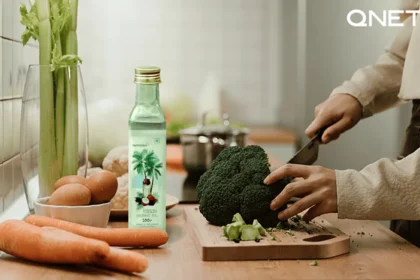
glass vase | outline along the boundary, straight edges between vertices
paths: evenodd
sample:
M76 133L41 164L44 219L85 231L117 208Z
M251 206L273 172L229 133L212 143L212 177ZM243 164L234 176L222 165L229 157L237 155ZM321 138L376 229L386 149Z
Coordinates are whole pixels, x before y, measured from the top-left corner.
M54 190L54 184L60 178L67 175L78 175L86 177L88 158L88 128L87 109L81 70L79 65L72 66L55 69L50 65L30 65L27 73L24 90L22 105L20 149L24 188L30 213L34 213L34 203L38 198L50 196Z

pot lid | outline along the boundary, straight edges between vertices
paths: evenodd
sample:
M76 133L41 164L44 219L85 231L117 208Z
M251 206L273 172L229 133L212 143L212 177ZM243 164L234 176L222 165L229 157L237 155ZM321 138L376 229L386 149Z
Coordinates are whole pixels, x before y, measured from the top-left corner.
M206 125L205 122L206 113L202 116L202 121L196 126L184 129L179 132L182 135L207 135L205 136L214 135L240 135L248 133L248 129L244 128L237 129L230 126L229 116L226 114L223 115L223 124L210 124Z

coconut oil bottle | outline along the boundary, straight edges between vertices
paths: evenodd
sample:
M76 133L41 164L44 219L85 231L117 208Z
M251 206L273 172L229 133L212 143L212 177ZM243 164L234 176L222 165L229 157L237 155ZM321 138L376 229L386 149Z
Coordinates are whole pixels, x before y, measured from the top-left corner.
M166 231L166 123L163 111L160 105L159 99L160 69L157 67L136 67L135 72L136 96L134 108L132 110L129 119L129 139L128 144L129 156L128 160L129 164L129 183L128 224L129 228L158 228Z

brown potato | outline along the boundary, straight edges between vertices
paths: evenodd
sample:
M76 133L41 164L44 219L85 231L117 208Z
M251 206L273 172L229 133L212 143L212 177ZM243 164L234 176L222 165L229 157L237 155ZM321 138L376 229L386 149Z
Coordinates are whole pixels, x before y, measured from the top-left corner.
M88 205L91 201L91 193L87 187L81 184L74 183L72 184L67 184L62 186L53 192L47 204L53 205L66 206L79 206Z
M87 181L87 187L91 193L91 204L97 204L109 202L115 195L117 191L118 187L118 182L116 177L113 173L109 171L103 170L92 175Z
M60 178L59 180L57 180L54 186L54 190L56 190L59 188L64 185L71 184L75 183L85 185L85 187L87 183L87 179L81 176L75 175L71 175Z

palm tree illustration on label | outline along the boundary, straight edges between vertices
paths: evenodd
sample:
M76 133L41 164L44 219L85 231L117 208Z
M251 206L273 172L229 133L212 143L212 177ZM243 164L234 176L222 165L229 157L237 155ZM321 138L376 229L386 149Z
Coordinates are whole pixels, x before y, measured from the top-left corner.
M133 168L137 173L139 175L143 176L144 178L142 182L142 192L138 192L138 194L135 199L138 205L145 206L154 206L157 202L157 195L153 195L153 187L155 182L161 175L161 171L160 171L163 166L156 154L151 150L144 149L140 152L133 152Z

